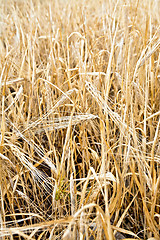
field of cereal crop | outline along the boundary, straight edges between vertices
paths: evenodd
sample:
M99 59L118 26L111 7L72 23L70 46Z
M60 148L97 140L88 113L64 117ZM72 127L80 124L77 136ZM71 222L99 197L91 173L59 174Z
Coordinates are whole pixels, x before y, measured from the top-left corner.
M160 232L160 50L160 0L154 0L112 0L65 0L0 0L0 226L0 239L5 240L23 239L34 240L79 240L92 240L97 239L116 240L125 239L158 240Z

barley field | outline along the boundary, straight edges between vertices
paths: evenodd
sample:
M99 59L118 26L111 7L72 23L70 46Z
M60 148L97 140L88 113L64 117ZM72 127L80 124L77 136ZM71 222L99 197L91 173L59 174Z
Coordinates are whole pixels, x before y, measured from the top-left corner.
M92 240L97 239L116 240L125 239L158 240L160 235L160 0L112 0L65 0L0 0L0 226L0 239L5 240L21 239L34 240Z

